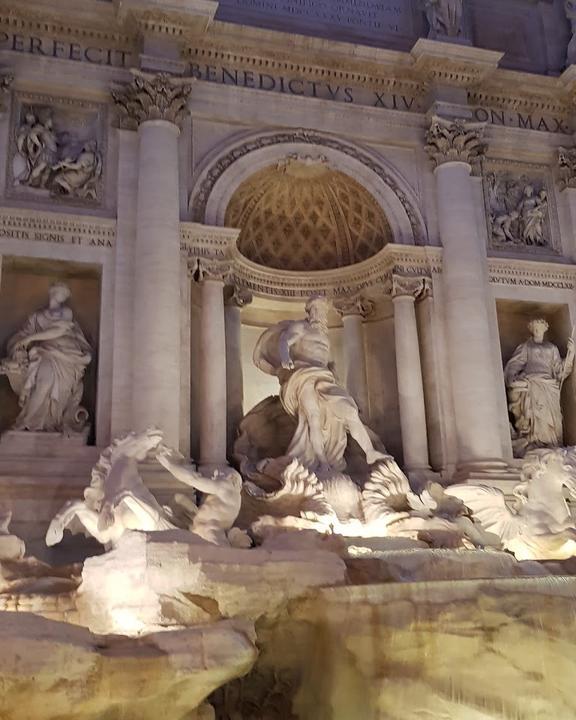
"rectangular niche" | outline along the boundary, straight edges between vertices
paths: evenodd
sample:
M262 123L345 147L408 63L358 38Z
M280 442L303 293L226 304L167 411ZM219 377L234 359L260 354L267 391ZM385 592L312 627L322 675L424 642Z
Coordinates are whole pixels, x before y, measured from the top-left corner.
M84 376L84 391L82 404L89 412L90 433L87 440L90 444L94 443L96 421L96 405L101 292L101 266L88 264L5 256L1 259L2 267L0 279L0 358L5 358L7 342L21 329L31 314L46 307L48 300L48 289L56 282L62 282L69 286L71 294L68 304L93 351L93 356ZM19 412L18 399L11 388L6 376L2 375L0 379L0 434L10 429Z
M504 300L497 300L497 311L502 358L502 367L504 368L517 346L529 339L530 335L527 326L532 319L543 318L549 323L549 329L545 338L558 347L563 359L566 354L567 341L572 330L568 305ZM561 405L564 421L564 444L569 445L576 444L576 402L574 374L564 382L561 397Z
M9 146L6 173L6 196L13 198L37 202L54 203L95 208L102 206L105 186L106 128L106 108L104 104L81 100L33 94L15 93L12 105Z
M561 255L562 251L553 180L548 166L503 160L488 159L483 166L483 186L488 235L488 247L494 254L513 255L522 255L542 258Z

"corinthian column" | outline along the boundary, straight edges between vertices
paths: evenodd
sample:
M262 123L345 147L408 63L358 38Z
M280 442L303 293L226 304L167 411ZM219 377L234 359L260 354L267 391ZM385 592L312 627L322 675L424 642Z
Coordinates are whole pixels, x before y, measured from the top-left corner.
M396 361L399 398L399 404L404 462L408 472L430 470L429 460L425 402L417 324L415 302L425 291L425 279L405 277L394 275L393 279L392 296L393 300Z
M247 290L234 286L227 289L228 293L225 299L226 366L227 406L227 441L228 453L232 452L235 437L238 426L243 416L243 381L241 335L241 309L252 302L252 295Z
M333 303L335 308L342 318L344 341L345 379L346 388L358 405L362 419L367 423L369 416L369 402L365 350L363 326L363 319L373 311L373 303L362 296L337 299Z
M226 345L224 299L224 284L230 273L230 268L226 263L202 260L199 264L198 279L201 283L200 363L200 463L202 468L208 472L227 463L227 390Z
M452 386L458 445L458 458L461 469L495 469L506 465L500 460L502 453L497 390L500 386L495 375L495 366L491 350L491 336L488 312L489 304L494 302L489 292L485 242L479 233L471 177L471 162L482 155L486 148L482 141L485 125L450 121L435 117L427 134L427 151L435 164L438 218L443 251L442 279L445 316L450 363L448 370Z
M121 127L138 130L138 161L136 239L134 257L134 307L132 361L132 425L136 431L155 425L164 431L167 442L175 446L179 443L180 348L180 238L178 149L179 123L183 119L191 85L164 74L152 76L135 72L131 84L111 92L119 111Z

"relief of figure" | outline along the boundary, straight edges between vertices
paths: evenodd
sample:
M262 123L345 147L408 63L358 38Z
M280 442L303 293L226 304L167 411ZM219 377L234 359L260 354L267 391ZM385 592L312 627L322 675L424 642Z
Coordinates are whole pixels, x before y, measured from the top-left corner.
M441 36L454 37L462 36L463 0L424 0L424 11L430 27L429 37L434 38Z
M312 297L306 305L306 319L298 321L283 321L264 332L257 343L254 353L254 361L257 367L268 374L277 376L280 383L280 398L285 411L297 420L297 427L286 454L290 458L298 459L303 466L324 474L345 469L344 453L346 449L348 432L365 452L367 464L372 464L387 456L375 449L368 430L360 419L357 405L347 392L336 380L330 357L330 347L327 322L328 301L321 297Z
M97 198L97 183L102 173L102 160L95 141L90 141L83 146L76 159L68 158L57 163L52 169L54 174L51 183L51 193L93 200Z
M513 244L518 246L531 247L547 247L549 243L546 233L546 221L548 214L548 197L546 189L537 186L534 182L525 182L527 178L516 179L506 175L493 173L488 175L488 195L491 219L491 228L492 240L495 244L500 246Z
M557 447L563 445L563 422L560 402L562 383L572 372L574 360L574 340L569 338L566 358L563 360L557 347L544 339L549 326L545 319L533 319L528 326L532 337L517 347L505 368L504 372L510 410L516 435L513 443L515 455L521 458L529 449L548 447Z
M44 189L48 187L53 166L56 161L58 149L52 118L48 116L43 122L37 119L33 113L28 113L24 123L19 129L16 136L16 143L19 155L25 164L25 168L16 178L16 183L35 188Z
M7 375L12 388L18 396L21 410L13 426L14 430L40 431L72 434L84 431L88 420L88 412L81 406L84 373L92 358L92 350L73 314L67 302L71 294L70 289L64 283L56 283L49 289L49 302L47 307L32 314L21 329L8 341L7 356L0 364L0 374Z
M96 200L98 196L98 183L102 174L102 157L95 140L89 140L80 147L78 139L65 132L56 133L52 117L48 115L43 121L33 112L27 112L24 120L17 131L15 139L17 151L14 159L13 170L16 185L49 191L51 195L64 196L86 200Z
M527 184L524 189L522 198L517 209L520 219L522 237L526 245L543 245L544 220L547 207L547 195L545 189L536 195L533 185Z

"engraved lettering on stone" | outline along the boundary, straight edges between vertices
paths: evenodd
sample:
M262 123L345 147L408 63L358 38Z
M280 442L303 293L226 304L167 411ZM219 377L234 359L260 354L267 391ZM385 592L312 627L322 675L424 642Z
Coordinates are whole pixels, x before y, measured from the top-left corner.
M471 163L485 154L487 146L483 141L485 123L467 123L461 120L448 120L434 115L429 129L426 134L426 144L425 149L436 166L446 162L455 161Z

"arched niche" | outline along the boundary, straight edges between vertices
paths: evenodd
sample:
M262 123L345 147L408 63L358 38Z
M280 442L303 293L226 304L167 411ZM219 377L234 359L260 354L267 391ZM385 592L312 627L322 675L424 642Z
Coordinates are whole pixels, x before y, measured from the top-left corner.
M415 194L401 174L387 161L373 152L330 136L309 131L294 131L263 134L243 138L210 158L200 172L191 195L190 208L193 221L215 226L225 226L227 208L234 194L241 185L257 172L281 162L292 155L324 157L331 168L348 176L362 187L375 199L389 223L394 243L406 245L426 245L427 233Z

